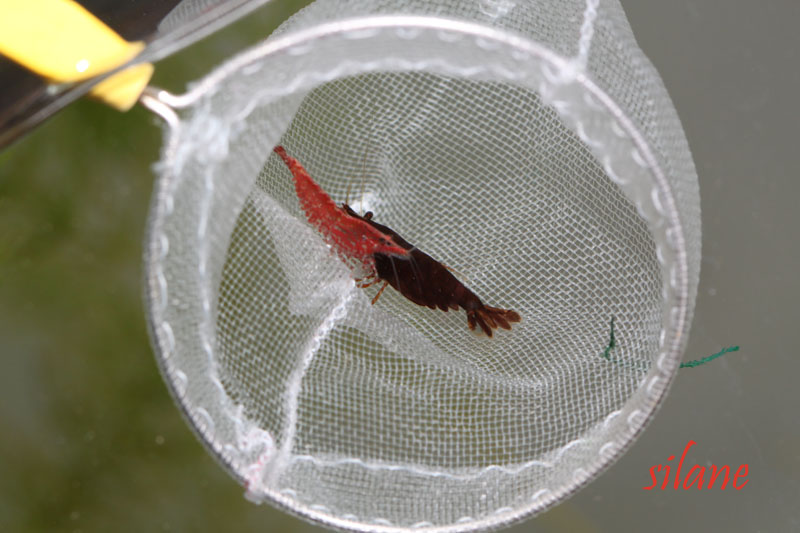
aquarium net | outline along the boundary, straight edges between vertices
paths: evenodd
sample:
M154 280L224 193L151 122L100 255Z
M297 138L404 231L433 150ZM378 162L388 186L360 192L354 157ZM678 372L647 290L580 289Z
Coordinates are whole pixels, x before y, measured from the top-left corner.
M697 179L681 126L657 73L639 50L618 1L318 1L291 18L267 41L235 57L192 86L186 96L165 98L179 113L169 126L148 234L146 268L151 330L163 373L192 426L213 453L245 487L248 496L335 528L357 530L429 529L462 531L493 528L542 511L573 493L619 456L651 417L666 392L686 341L699 271L700 235ZM444 312L416 305L389 286L375 304L370 303L380 286L357 288L354 273L305 219L287 167L271 150L280 143L331 197L389 227L446 266L487 305L517 310L522 321L490 338L469 330L464 310ZM615 343L608 351L613 316Z

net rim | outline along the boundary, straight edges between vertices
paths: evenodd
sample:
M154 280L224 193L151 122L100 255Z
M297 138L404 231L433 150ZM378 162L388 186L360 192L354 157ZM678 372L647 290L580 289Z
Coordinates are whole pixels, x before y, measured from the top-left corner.
M527 504L469 522L424 527L425 531L440 533L495 530L546 511L574 494L620 458L652 419L666 396L676 374L688 333L689 272L686 243L671 185L643 134L611 98L569 59L562 57L536 42L516 34L469 22L430 16L403 16L359 17L321 24L260 43L230 59L209 73L185 94L173 95L164 91L153 91L154 101L148 107L165 119L167 140L163 157L164 163L174 161L182 123L173 110L189 108L211 92L223 79L250 64L273 54L291 53L292 48L317 40L334 37L351 38L359 33L385 29L399 31L428 30L453 32L519 49L553 67L555 71L572 73L570 81L576 83L614 118L638 150L652 179L659 213L672 231L670 242L664 242L650 229L656 243L666 245L676 253L672 261L673 270L659 257L664 276L671 275L669 284L674 296L670 326L661 330L665 335L663 353L654 366L649 385L640 387L646 394L632 396L626 403L636 402L637 408L628 417L626 430L614 435L615 445L576 472L571 481ZM174 173L162 172L156 183L146 230L144 253L145 288L144 294L148 328L158 366L171 394L188 424L211 454L241 484L247 486L246 479L207 428L207 422L187 404L186 395L180 391L175 373L166 355L170 349L170 336L162 327L159 308L164 305L165 283L158 266L166 254L159 222L171 213L170 181L177 179ZM320 510L273 490L268 490L260 496L277 507L303 519L338 530L389 533L408 531L407 527L369 523L345 518Z

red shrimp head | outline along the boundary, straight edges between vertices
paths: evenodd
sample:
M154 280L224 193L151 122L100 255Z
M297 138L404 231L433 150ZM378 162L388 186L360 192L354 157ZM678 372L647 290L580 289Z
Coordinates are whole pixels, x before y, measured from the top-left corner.
M336 250L341 256L357 259L365 265L372 262L372 257L377 253L394 256L407 256L409 252L392 234L381 231L360 217L347 206L337 207L330 197L312 178L296 159L288 155L282 146L276 146L274 150L286 164L293 176L296 192L302 209L308 220Z

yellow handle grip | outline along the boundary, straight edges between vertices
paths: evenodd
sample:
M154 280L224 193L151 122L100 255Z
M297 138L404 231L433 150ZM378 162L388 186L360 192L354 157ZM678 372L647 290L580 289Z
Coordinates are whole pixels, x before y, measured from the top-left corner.
M136 56L146 46L141 42L127 42L79 4L71 0L0 0L0 54L4 55L39 75L55 82L76 82L91 78L115 68ZM94 87L91 94L124 111L134 104L152 76L153 68L151 64L139 64L117 74Z

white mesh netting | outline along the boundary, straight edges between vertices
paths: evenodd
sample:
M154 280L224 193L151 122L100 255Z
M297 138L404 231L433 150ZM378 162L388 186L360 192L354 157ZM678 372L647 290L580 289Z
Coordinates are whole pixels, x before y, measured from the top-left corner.
M493 527L545 509L579 487L615 458L641 429L664 395L685 343L699 271L700 230L697 179L678 119L655 71L639 51L618 2L408 1L318 1L285 24L271 40L229 61L171 104L188 108L172 130L162 163L148 237L148 299L153 337L165 377L193 426L217 457L247 486L248 494L331 526L353 529L438 528L464 530ZM445 313L417 306L389 287L375 306L369 303L379 288L357 289L352 273L305 220L287 168L271 151L282 143L333 199L376 214L375 218L450 267L487 304L519 311L522 322L490 339L470 333L463 311ZM616 364L602 358L612 315L616 320Z

